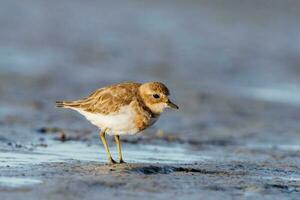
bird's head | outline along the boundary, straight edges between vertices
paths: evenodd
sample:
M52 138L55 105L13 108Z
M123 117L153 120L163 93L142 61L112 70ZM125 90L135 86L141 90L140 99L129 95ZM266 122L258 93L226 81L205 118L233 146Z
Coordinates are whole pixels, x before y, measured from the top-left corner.
M163 83L157 82L147 82L149 83L145 83L140 86L139 91L141 97L146 105L153 113L158 114L162 113L165 108L171 108L178 109L178 106L170 101L169 96L170 94L168 89Z

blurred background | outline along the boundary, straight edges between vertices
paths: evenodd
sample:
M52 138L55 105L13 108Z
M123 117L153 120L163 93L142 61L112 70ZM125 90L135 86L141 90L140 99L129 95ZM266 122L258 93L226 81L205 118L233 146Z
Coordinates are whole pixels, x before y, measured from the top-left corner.
M28 199L36 199L40 196L79 198L86 194L98 200L99 195L125 194L164 198L177 194L197 198L201 195L207 199L218 196L224 200L236 195L244 196L272 194L272 199L290 199L299 197L300 145L300 25L300 1L294 0L141 0L116 0L110 1L90 0L0 0L0 184L20 184L36 183L40 185L27 194ZM152 80L164 82L170 89L172 99L181 110L165 112L156 124L143 135L123 137L125 160L136 164L128 165L126 171L110 172L103 163L107 160L99 144L97 129L76 113L55 108L55 100L71 100L84 97L97 88L124 81L146 82ZM12 193L1 189L1 196L5 199L21 199L27 190L16 190ZM152 167L145 163L177 163L185 167L159 165ZM123 179L117 178L114 173L122 174ZM187 168L187 164L192 162L192 168ZM149 174L160 174L150 178ZM144 174L147 179L141 178L140 174ZM16 178L36 178L32 180ZM175 176L162 176L171 173Z
M300 102L300 46L299 1L263 0L243 1L239 0L220 1L216 0L158 1L97 1L69 0L40 1L28 0L22 1L10 0L1 2L0 11L0 118L3 123L17 124L22 122L32 129L42 125L71 126L75 129L84 126L80 123L65 124L71 122L69 118L80 119L72 113L59 112L52 107L56 99L75 99L85 96L95 89L107 85L123 81L138 81L143 82L153 80L162 81L170 87L173 99L182 107L180 112L171 112L161 119L158 126L170 132L185 132L185 135L200 136L199 131L222 126L216 131L224 132L223 128L228 129L242 126L246 132L257 132L256 128L269 128L278 122L285 124L282 120L293 117L299 119L300 112L293 108L282 113L282 104L297 106ZM269 109L264 102L271 102L276 104ZM269 126L258 126L258 124L270 122ZM233 137L244 133L236 130ZM61 115L65 116L65 121L60 120Z

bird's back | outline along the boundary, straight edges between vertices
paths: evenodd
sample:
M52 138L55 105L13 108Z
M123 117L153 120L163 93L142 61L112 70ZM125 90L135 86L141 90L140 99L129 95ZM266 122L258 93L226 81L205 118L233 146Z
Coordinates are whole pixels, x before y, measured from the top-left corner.
M74 109L79 109L87 112L94 113L98 113L106 115L111 113L116 112L122 107L128 105L137 97L138 89L141 84L133 82L127 82L113 85L98 89L93 92L87 97L79 100L71 101L57 101L55 106L60 107Z

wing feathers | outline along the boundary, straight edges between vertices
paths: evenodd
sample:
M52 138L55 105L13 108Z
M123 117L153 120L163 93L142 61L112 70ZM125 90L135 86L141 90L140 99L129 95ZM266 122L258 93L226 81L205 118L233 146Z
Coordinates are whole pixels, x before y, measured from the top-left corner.
M137 83L123 83L114 85L104 88L99 89L95 91L90 95L82 100L72 101L56 101L56 107L63 108L80 109L87 112L96 113L107 114L118 111L122 106L129 105L136 97L138 89L141 84Z

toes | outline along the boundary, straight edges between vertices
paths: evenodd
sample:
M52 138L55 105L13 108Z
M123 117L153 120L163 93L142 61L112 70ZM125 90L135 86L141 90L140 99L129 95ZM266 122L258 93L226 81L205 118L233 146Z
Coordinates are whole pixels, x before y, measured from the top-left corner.
M123 163L127 163L123 160L120 160L119 163L122 164Z
M113 159L112 158L109 160L109 164L116 164L117 162Z

